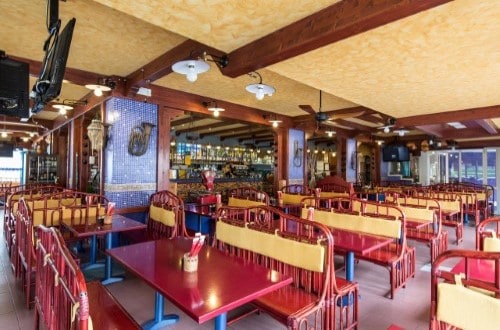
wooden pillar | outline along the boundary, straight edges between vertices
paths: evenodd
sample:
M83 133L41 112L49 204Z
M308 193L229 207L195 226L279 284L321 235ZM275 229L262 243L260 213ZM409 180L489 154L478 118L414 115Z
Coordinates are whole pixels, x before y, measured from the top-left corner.
M183 112L165 107L159 106L158 113L158 127L157 146L158 150L157 152L158 156L157 161L157 191L170 189L169 170L170 170L171 134L171 120L177 116L181 115Z
M337 173L341 178L346 179L347 177L347 140L346 138L341 136L337 136L336 142L337 168Z

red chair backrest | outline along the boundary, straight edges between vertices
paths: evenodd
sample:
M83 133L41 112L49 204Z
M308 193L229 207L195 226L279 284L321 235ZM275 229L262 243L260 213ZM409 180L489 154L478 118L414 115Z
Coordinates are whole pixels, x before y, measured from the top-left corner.
M47 228L42 225L37 227L37 234L38 238L36 252L38 260L35 281L36 285L35 294L35 308L36 318L42 322L45 328L53 330L62 330L71 329L88 330L89 315L89 304L85 279L81 271L70 254L59 231L55 227ZM76 314L72 318L72 310Z

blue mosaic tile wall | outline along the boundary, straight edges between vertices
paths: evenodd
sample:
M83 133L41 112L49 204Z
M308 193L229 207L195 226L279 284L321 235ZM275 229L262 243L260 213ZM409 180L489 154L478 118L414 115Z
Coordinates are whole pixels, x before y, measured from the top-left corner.
M128 153L129 138L133 127L140 126L143 121L157 125L157 105L125 99L113 98L106 102L106 123L112 124L109 130L111 137L108 142L105 151L104 177L105 195L109 200L115 202L117 208L125 208L147 205L150 194L156 191L157 161L157 126L153 128L146 153L141 156L133 156Z

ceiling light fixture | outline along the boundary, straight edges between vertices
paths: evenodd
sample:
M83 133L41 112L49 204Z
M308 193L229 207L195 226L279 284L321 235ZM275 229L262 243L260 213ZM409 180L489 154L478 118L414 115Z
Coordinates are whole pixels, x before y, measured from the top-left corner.
M208 102L203 102L203 104L206 108L207 106L207 110L213 112L213 116L215 117L219 117L220 113L221 112L225 111L225 109L218 106L216 101L212 101Z
M246 90L251 93L255 94L257 100L263 100L265 95L272 96L275 92L276 91L274 87L262 83L262 76L257 72L252 72L247 75L249 75L253 78L257 78L259 79L259 83L247 85Z
M395 129L394 132L395 133L399 135L400 136L405 136L405 134L409 132L407 129Z
M189 82L195 82L197 79L199 74L206 72L210 69L210 65L206 61L211 61L216 63L219 67L223 68L227 66L229 62L227 55L219 56L206 53L208 52L203 52L201 57L196 59L192 59L182 60L177 62L172 65L172 70L177 73L185 75ZM191 52L190 57L193 57L193 52ZM209 55L212 58L208 58Z
M117 83L113 81L108 78L100 78L102 79L98 79L97 84L86 84L85 87L91 90L93 90L94 95L98 97L102 96L104 92L108 92L115 88Z
M394 130L394 133L396 133L400 136L402 137L403 136L410 131L403 129L397 129L399 130Z
M60 104L53 104L52 107L59 110L59 114L64 115L66 115L68 110L73 110L75 105L86 105L88 101L84 100L78 100L66 99Z
M69 105L59 104L53 104L52 107L58 110L60 115L66 115L68 111L73 109L73 107Z
M273 124L271 125L275 128L277 128L278 127L281 122L282 124L282 120L277 119L276 115L273 116L275 117L269 117L271 118L267 121Z

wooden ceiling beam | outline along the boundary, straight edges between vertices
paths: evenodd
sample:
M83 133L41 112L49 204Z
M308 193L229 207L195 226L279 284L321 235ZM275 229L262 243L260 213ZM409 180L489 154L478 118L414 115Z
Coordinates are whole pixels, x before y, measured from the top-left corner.
M191 59L202 56L205 51L207 54L214 55L219 57L224 55L224 53L218 50L195 41L189 39L161 55L149 63L143 66L126 77L127 82L125 95L135 94L140 87L149 87L149 84L173 72L172 69L172 65L177 62L182 60Z
M146 100L149 102L158 104L163 107L177 110L203 114L209 116L213 115L202 103L207 101L207 97L199 95L155 85L151 85L152 92L152 96ZM269 116L269 112L254 108L221 100L216 100L219 107L225 108L225 111L221 113L219 118L223 120L228 119L241 123L249 123L258 124L271 127L272 123L267 120L265 116ZM284 127L291 127L292 123L292 118L288 116L280 115ZM134 96L133 99L144 101L142 97Z
M339 120L334 120L334 122L342 126L348 127L361 131L369 131L373 128L368 126L363 125L350 121L343 119L337 119ZM333 128L334 130L336 129L334 128Z
M373 114L366 114L358 117L357 118L361 120L375 124L382 126L385 124L386 120L377 116Z
M246 130L241 130L238 132L236 132L228 134L221 134L221 138L243 138L247 137L250 138L254 136L265 134L272 133L271 129L266 129L252 130L252 127L246 127Z
M500 105L496 105L492 106L467 109L431 114L412 116L400 118L396 119L395 127L403 127L422 126L430 124L439 124L451 122L476 120L496 118L500 117Z
M253 136L249 137L242 137L238 139L239 144L240 143L242 143L245 141L250 141L255 140L255 141L268 138L274 138L274 136L272 132L268 132L268 133Z
M212 124L206 125L194 126L181 129L177 129L176 128L175 133L177 136L183 133L194 131L198 132L213 129L224 127L225 127L232 124L233 123L223 122L217 122ZM201 132L200 135L202 134Z
M481 127L487 132L490 134L495 135L498 133L494 123L491 122L491 120L476 120L476 123ZM499 115L500 117L500 114Z
M207 132L200 134L200 137L211 136L218 136L222 138L226 137L225 136L224 134L230 133L238 134L243 130L245 130L246 133L249 128L250 127L246 125L244 126L220 130L210 131L212 132ZM231 134L229 134L227 137L229 138L233 135Z
M73 84L79 85L83 86L87 84L96 84L103 76L99 74L74 68L66 67L65 72L64 79ZM42 61L37 61L15 56L9 56L11 59L28 63L30 75L34 77L38 77L42 69Z
M322 10L237 49L229 54L230 64L221 71L229 77L237 77L305 53L398 20L438 6L452 0L422 0L418 1L410 0L344 0L336 3Z
M461 149L463 149L484 148L485 146L492 147L500 147L500 139L493 139L491 140L468 141L460 141L456 142L458 143L457 147Z
M482 127L474 128L457 129L453 128L441 130L428 130L426 126L418 126L417 128L420 130L435 136L441 138L448 140L468 138L480 138L491 137L491 134L485 131Z
M207 116L203 116L189 115L188 117L176 119L171 121L170 126L172 127L177 126L181 126L192 122L195 121L206 119L208 118Z

